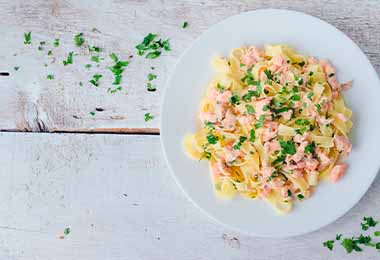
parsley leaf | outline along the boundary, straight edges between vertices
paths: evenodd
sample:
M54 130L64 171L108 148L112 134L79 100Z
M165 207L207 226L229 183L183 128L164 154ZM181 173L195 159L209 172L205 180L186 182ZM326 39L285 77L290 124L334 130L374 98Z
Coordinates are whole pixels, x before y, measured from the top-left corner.
M182 25L183 30L184 29L188 27L189 23L186 21L184 21Z
M301 194L297 194L297 198L300 200L304 199L304 196Z
M14 69L16 71L18 71L20 67L19 66L15 66Z
M250 137L249 141L252 142L256 141L255 140L255 130L253 127L250 131Z
M311 143L310 143L305 147L304 152L307 154L311 153L314 154L315 152L315 146L316 148L315 143L314 141Z
M245 106L247 110L247 113L251 115L253 115L255 112L255 110L252 105L248 104L245 105Z
M362 222L361 223L362 230L366 231L367 229L368 231L369 227L375 227L378 223L378 221L376 221L372 218L374 217L364 217Z
M295 143L291 140L288 141L280 140L280 145L282 149L282 154L287 154L294 155L296 152Z
M206 137L207 140L209 144L216 144L219 138L211 133L210 131Z
M94 52L101 52L102 50L102 48L97 46L93 46L89 47L89 49L90 53L91 51Z
M299 101L301 99L299 95L293 95L293 97L292 95L290 99L294 101Z
M57 38L56 38L53 43L54 47L58 47L60 43L60 40Z
M336 240L340 240L342 236L342 234L337 234L336 236Z
M145 113L144 116L144 118L145 122L149 121L155 118L154 117L154 116L149 113Z
M230 99L230 103L233 105L239 105L240 103L240 99L238 95L233 95Z
M69 64L72 64L73 62L73 52L69 52L67 59L68 60L63 60L64 67L65 66Z
M74 41L77 47L78 45L78 47L82 46L85 41L83 37L83 33L80 33L74 36Z
M264 72L268 79L271 80L273 79L273 76L270 70L266 69L265 68Z
M71 231L70 228L68 228L68 227L64 229L64 235L69 235Z
M97 55L93 55L95 56L91 56L91 61L98 63L100 62L100 57Z
M226 89L219 83L217 83L217 88L219 92L222 92Z
M92 111L88 113L92 116L95 116L96 113L93 111Z
M146 55L145 57L149 59L154 59L160 56L163 48L166 51L170 51L170 44L168 39L163 41L162 39L156 40L155 39L157 35L155 34L149 33L148 35L144 37L143 41L139 44L134 47L138 50L138 55L142 56L143 55L148 51L149 51Z
M24 44L26 45L30 45L31 43L31 32L26 32L28 33L24 33Z
M157 91L156 90L155 84L154 86L151 82L148 82L147 85L147 90L151 92Z
M148 75L148 81L151 81L157 78L157 75L150 73Z
M255 128L257 129L262 127L265 120L265 115L261 115L259 118L258 122L255 124Z
M310 124L310 122L306 119L296 119L295 122L296 126L297 125L305 126Z
M245 141L247 140L247 137L243 136L241 136L240 135L239 140L233 147L234 150L239 150L241 146L244 142Z
M99 81L101 77L102 79L102 75L97 73L98 74L94 74L93 77L89 82L95 86L98 87L99 85Z
M51 80L54 79L54 75L53 74L49 74L48 76L47 74L47 79Z
M323 241L323 246L326 247L331 251L333 249L334 243L336 241L332 240L328 240L324 242Z

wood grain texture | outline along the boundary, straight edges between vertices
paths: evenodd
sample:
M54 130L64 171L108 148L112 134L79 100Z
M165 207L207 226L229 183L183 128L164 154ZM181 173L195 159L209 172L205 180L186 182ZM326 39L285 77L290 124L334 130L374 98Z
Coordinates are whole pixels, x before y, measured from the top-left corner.
M378 259L379 253L371 248L359 254L346 255L339 246L332 253L322 246L322 242L335 237L336 232L348 235L360 233L360 221L363 216L375 214L379 218L380 197L378 191L380 187L379 177L359 204L343 218L328 226L310 234L289 239L259 239L237 233L213 222L188 201L173 180L165 163L160 149L159 136L90 135L64 134L0 133L0 145L8 150L1 149L0 193L0 260L76 260L80 259L103 260L172 260L244 259L265 260L305 260L360 259ZM60 239L66 226L72 230L70 234Z
M18 0L10 1L0 0L0 9L2 40L0 44L0 71L11 71L11 77L0 77L2 92L0 96L0 129L11 131L75 131L88 132L106 129L127 132L129 128L142 129L159 127L160 114L159 109L166 81L178 58L185 49L190 46L194 39L212 25L230 16L246 11L262 8L281 8L302 11L323 19L340 29L355 41L367 54L378 72L380 68L380 38L378 34L380 27L380 2L368 0L358 2L345 0L317 1L286 0L242 1L217 0L203 1L173 1L71 0L40 0L30 1ZM105 68L109 63L109 59L105 60L100 67L94 67L89 71L82 66L90 60L88 51L74 47L73 36L79 32L83 32L87 41L91 44L99 45L105 49L104 58L112 51L127 59L131 53L135 56L124 74L123 91L113 94L108 93L107 89L113 87L110 73ZM165 38L170 38L173 50L156 60L147 60L135 55L134 47L148 32L154 32ZM147 73L152 72L151 66L155 67L153 72L159 76L156 82L159 91L152 93L146 91ZM91 87L88 82L92 75L99 71L105 72L99 88ZM74 64L64 67L61 62L70 50L78 54L74 59ZM33 46L23 46L23 33L27 31L33 31ZM47 40L48 44L44 52L37 51L38 41ZM53 38L61 38L61 45L58 49L50 47ZM144 122L144 115L147 111L155 115L155 120ZM97 108L103 108L104 112L97 112L95 117L88 114ZM52 48L56 60L47 56L46 51ZM55 74L55 80L45 80L48 73ZM181 28L183 21L188 21L190 25L186 30ZM20 66L19 72L13 71L13 66ZM94 27L101 32L91 32ZM84 81L84 87L79 86L80 81ZM43 67L46 61L49 67Z

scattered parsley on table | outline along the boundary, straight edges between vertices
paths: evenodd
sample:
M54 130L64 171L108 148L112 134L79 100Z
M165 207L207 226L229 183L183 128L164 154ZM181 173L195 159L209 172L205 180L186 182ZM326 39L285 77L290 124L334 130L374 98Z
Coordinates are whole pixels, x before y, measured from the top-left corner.
M29 45L31 44L32 34L31 32L26 32L28 33L24 33L24 43L25 45Z
M145 58L149 59L153 59L157 58L162 54L162 50L169 51L171 50L170 46L169 39L164 40L160 39L156 40L157 34L149 33L148 35L144 37L143 41L139 44L134 47L138 50L138 55L142 56L145 55Z
M154 117L154 116L149 113L145 113L144 115L144 119L146 123L147 122L155 118Z
M188 27L189 23L186 21L184 21L182 25L183 30L184 29Z
M75 45L79 47L82 46L85 41L83 37L83 33L80 33L74 36L74 41Z
M73 62L73 52L69 52L68 56L66 60L63 60L64 67L65 66L69 64L72 64Z

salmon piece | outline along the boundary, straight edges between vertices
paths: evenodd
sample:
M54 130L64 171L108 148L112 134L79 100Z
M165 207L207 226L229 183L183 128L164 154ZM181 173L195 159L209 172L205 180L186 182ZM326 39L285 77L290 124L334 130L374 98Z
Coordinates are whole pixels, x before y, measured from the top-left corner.
M335 90L340 91L341 87L340 83L339 83L335 74L336 72L335 68L331 65L329 61L325 60L321 60L320 63L321 66L323 70L326 75L326 78L328 82L334 91Z
M309 137L309 133L306 132L302 135L298 134L294 136L293 140L297 143L301 143L305 141Z
M281 147L278 140L273 140L269 142L265 142L264 144L264 148L267 153L271 154L276 151L281 151Z
M283 179L279 178L275 178L271 180L270 183L269 182L271 188L275 190L278 190L283 187L285 183Z
M243 153L239 150L237 150L233 149L232 145L229 145L223 148L225 159L226 162L229 163L233 162L235 160L239 157L241 157Z
M263 137L263 141L266 142L273 138L277 136L278 127L278 123L276 122L266 122L264 125Z
M308 145L308 142L305 141L303 142L297 147L296 152L295 154L291 156L291 160L292 160L296 163L300 162L304 157L305 153L304 151L306 146Z
M319 156L320 162L320 164L318 169L321 170L325 169L327 167L331 164L333 160L329 158L327 154L320 149L318 147L316 151L318 158Z
M264 184L262 189L262 193L260 195L264 197L266 197L270 194L272 189L271 188L268 184Z
M232 96L232 95L231 91L225 91L221 93L218 93L217 97L216 95L216 101L222 104L226 104L229 103L230 99Z
M213 123L217 122L217 116L214 114L210 112L201 112L199 116L199 119L204 123L209 122Z
M328 120L325 116L322 116L318 115L317 118L317 122L323 125L327 125L333 122L333 118L329 118Z
M308 156L304 161L305 161L306 169L307 171L312 172L310 171L314 171L318 168L319 162L318 160L312 158L312 156Z
M285 119L283 120L289 121L291 118L293 113L292 110L288 110L288 111L280 113L280 115Z
M266 167L262 167L261 172L262 176L265 178L267 178L271 176L274 171L274 168L269 166L264 166Z
M350 153L352 149L352 145L349 140L349 139L344 136L338 136L338 135L334 137L334 143L338 151L342 152L346 154L348 154Z
M261 115L270 115L270 109L268 108L270 104L271 98L267 97L269 98L266 98L259 100L255 103L255 115L257 119L259 119ZM267 108L268 109L264 110L266 106Z
M246 65L247 68L249 68L256 63L262 60L262 55L259 50L255 47L251 47L247 50L249 51L241 57L241 62Z
M340 179L342 178L344 174L347 169L348 165L344 163L342 164L338 164L335 166L333 168L330 173L330 180L334 183L335 183Z
M225 130L230 130L230 131L234 129L237 120L235 115L230 111L232 110L227 110L225 117L222 122L222 125Z

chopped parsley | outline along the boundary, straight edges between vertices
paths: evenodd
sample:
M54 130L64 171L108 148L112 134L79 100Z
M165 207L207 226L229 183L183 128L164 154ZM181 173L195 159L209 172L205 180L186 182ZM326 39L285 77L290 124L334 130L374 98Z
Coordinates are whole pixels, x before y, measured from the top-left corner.
M148 80L151 81L157 78L157 75L150 73L148 75Z
M95 116L96 113L93 111L92 111L88 113L92 116Z
M273 79L273 76L270 70L266 69L265 68L264 72L268 79L271 80Z
M97 55L93 55L95 56L91 56L91 61L98 63L100 62L100 57Z
M18 71L20 67L19 66L15 66L14 69L16 71Z
M247 139L247 137L243 136L241 136L240 135L239 140L233 147L234 150L239 150L241 146Z
M24 44L26 45L30 45L31 43L31 32L26 32L28 33L24 33Z
M42 47L47 43L45 41L42 41L39 43L38 50L41 51L45 48Z
M149 113L145 113L144 115L144 119L146 123L147 122L155 118L154 117L154 116Z
M217 83L217 88L219 92L222 92L226 89L219 83Z
M345 249L348 254L349 254L354 250L358 252L362 251L362 250L358 245L358 241L356 241L353 237L352 239L346 238L345 237L341 243L341 244Z
M280 142L281 150L282 148L282 153L283 155L287 154L294 155L296 152L295 143L291 140L287 141L282 140L278 141Z
M74 41L75 45L79 47L82 46L85 41L83 37L83 33L80 33L74 36Z
M250 137L249 141L252 142L256 141L255 140L255 134L256 136L255 131L255 130L253 127L250 131Z
M257 85L256 89L255 91L251 90L248 90L247 94L243 95L242 99L247 102L250 102L253 96L257 97L261 97L260 96L262 89L261 85Z
M240 103L240 99L238 95L233 95L230 99L230 103L233 105L239 105Z
M328 248L330 251L332 250L334 246L334 242L336 241L333 240L328 240L324 242L323 241L323 246Z
M335 74L336 73L331 73L327 76L329 77L333 77Z
M294 101L299 101L301 99L299 95L293 95L293 97L292 95L290 99Z
M288 197L292 197L292 193L290 189L288 189L287 192Z
M54 75L53 74L49 74L48 76L47 74L47 79L51 80L54 79Z
M122 75L123 72L125 67L126 67L129 65L129 61L120 61L116 54L111 52L110 57L115 63L112 67L109 68L110 70L114 75L114 80L113 84L116 85L120 84L121 83Z
M97 73L93 75L93 77L89 82L95 86L98 87L99 85L99 81L101 77L102 79L102 75Z
M253 115L255 112L255 110L252 105L248 104L245 105L245 106L247 110L247 113L251 115Z
M297 198L300 200L304 199L304 196L301 194L297 194Z
M262 127L264 123L265 119L265 115L260 115L258 122L255 124L255 128L257 129Z
M68 228L68 227L64 229L64 235L69 235L71 231L70 228Z
M209 132L207 136L206 137L207 140L209 144L216 144L219 138L216 136L211 133L213 132Z
M155 40L157 36L156 34L149 33L148 35L144 37L143 41L139 44L134 47L138 50L138 55L142 56L145 55L146 58L150 59L154 59L160 56L162 52L162 50L169 51L171 50L169 40L165 40L159 39L160 40Z
M374 217L364 217L363 220L363 222L361 222L361 226L362 230L366 231L367 230L371 227L375 227L378 223L378 221L376 221L372 218Z
M336 240L340 240L342 236L342 234L336 234Z
M304 151L306 154L311 154L309 153L314 154L315 152L315 148L316 148L314 140L313 142L308 144L305 148Z
M214 123L210 122L205 122L205 127L210 129L214 129L215 128Z
M314 74L313 71L310 71L309 74L309 76L312 76Z
M60 44L60 40L57 38L56 38L53 43L54 47L58 47Z
M49 50L47 54L49 56L51 56L53 54L52 51L53 50Z
M307 98L311 100L313 99L311 98L315 95L313 94L315 93L311 92L307 94Z
M85 67L87 69L89 69L93 66L90 64L86 64Z
M92 52L101 52L102 50L102 48L97 46L91 46L90 48L89 46L89 51Z
M319 104L315 104L316 110L317 108L318 113L321 113L321 105Z
M296 126L297 125L303 126L310 125L310 124L309 120L305 119L296 119L295 122Z
M154 85L150 82L148 82L147 85L147 90L151 92L157 91L156 90L156 86Z
M298 64L301 68L302 67L305 65L305 61L301 61L303 62L299 62Z
M65 66L69 64L72 64L73 62L73 52L69 52L68 56L66 60L63 60L64 67Z
M298 85L302 85L304 82L302 77L298 82Z
M184 21L182 25L183 30L184 29L188 27L189 23L186 21Z
M122 90L122 87L120 86L115 87L114 89L108 88L107 92L111 93L112 94L116 93L117 92Z
M380 231L375 231L374 234L374 236L377 236L375 237L380 236Z

